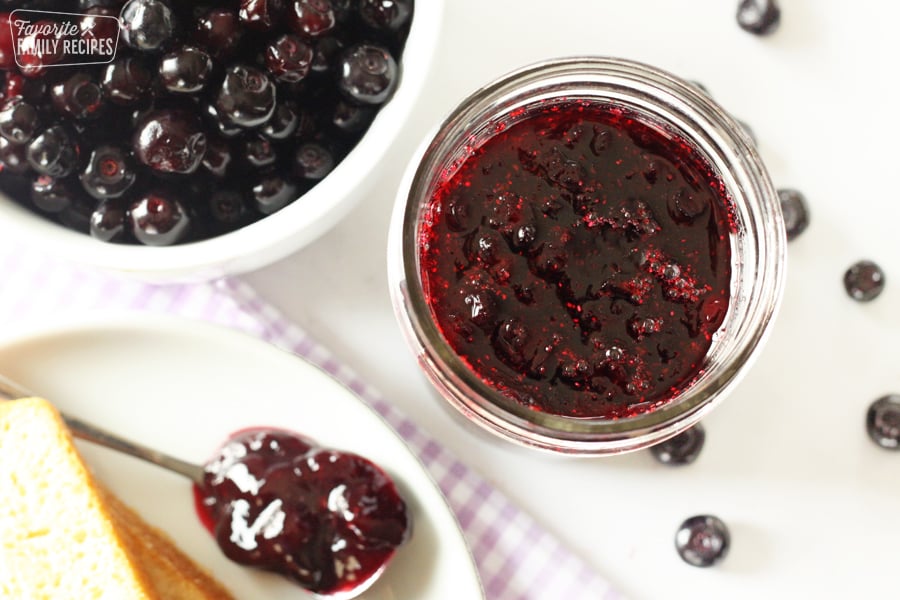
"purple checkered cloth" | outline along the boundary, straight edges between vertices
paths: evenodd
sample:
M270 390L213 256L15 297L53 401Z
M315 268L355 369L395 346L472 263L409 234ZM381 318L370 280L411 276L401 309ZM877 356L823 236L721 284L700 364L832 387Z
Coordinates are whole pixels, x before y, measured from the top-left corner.
M67 313L76 315L99 310L133 310L167 314L208 321L245 331L315 363L341 381L378 411L417 455L439 485L457 517L476 562L488 600L545 600L552 597L569 600L594 600L623 598L611 585L469 467L457 460L447 449L400 412L331 353L286 318L240 279L225 279L201 284L156 286L116 278L62 263L36 253L0 244L0 267L4 280L0 303L0 327Z

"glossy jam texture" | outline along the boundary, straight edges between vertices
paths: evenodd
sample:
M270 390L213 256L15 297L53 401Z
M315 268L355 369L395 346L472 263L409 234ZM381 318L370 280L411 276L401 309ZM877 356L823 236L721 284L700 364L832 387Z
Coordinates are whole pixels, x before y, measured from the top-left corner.
M425 298L447 343L479 377L511 399L539 411L575 417L621 418L649 411L661 406L698 375L714 334L725 318L730 298L732 213L726 188L712 166L692 145L663 127L622 107L572 100L517 112L454 168L445 171L424 211L419 233L419 264Z
M204 487L195 487L198 511L226 556L239 563L277 572L292 579L308 590L324 594L347 592L367 585L381 572L410 533L411 523L405 503L390 478L376 465L361 456L317 446L313 441L291 432L269 429L250 429L234 435L207 464Z

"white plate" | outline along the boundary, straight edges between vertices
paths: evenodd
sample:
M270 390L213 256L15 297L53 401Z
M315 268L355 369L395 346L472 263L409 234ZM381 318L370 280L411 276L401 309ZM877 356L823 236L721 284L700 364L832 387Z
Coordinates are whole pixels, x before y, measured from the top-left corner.
M372 410L338 382L310 364L247 335L203 323L142 315L57 327L15 338L0 345L0 371L49 399L65 411L190 461L203 462L230 433L251 426L279 426L307 434L322 444L359 453L378 463L393 477L412 510L414 529L410 541L402 547L381 579L363 597L369 600L385 599L451 600L483 597L476 570L457 523L436 485L396 433ZM212 571L240 600L303 598L300 588L279 577L238 566L222 556L211 535L201 525L195 513L190 484L181 477L114 452L78 442L87 461L103 481L150 522L167 531L188 554Z

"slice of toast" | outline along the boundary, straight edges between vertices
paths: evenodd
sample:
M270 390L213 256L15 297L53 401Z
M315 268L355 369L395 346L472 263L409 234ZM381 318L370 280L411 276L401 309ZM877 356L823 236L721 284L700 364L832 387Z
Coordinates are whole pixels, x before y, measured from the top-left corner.
M56 408L43 399L31 398L0 403L0 598L38 600L155 600L232 599L231 595L177 548L167 536L148 524L114 495L98 486L80 456Z

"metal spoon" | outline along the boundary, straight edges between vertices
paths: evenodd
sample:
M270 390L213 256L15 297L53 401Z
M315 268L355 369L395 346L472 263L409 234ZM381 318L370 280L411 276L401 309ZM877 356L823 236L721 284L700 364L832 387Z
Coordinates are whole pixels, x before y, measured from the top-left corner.
M159 451L125 439L117 435L61 411L61 415L65 423L76 437L132 456L146 461L184 476L199 485L203 485L204 477L204 470L203 466L187 462ZM32 392L23 386L0 374L0 399L11 400L39 395Z

